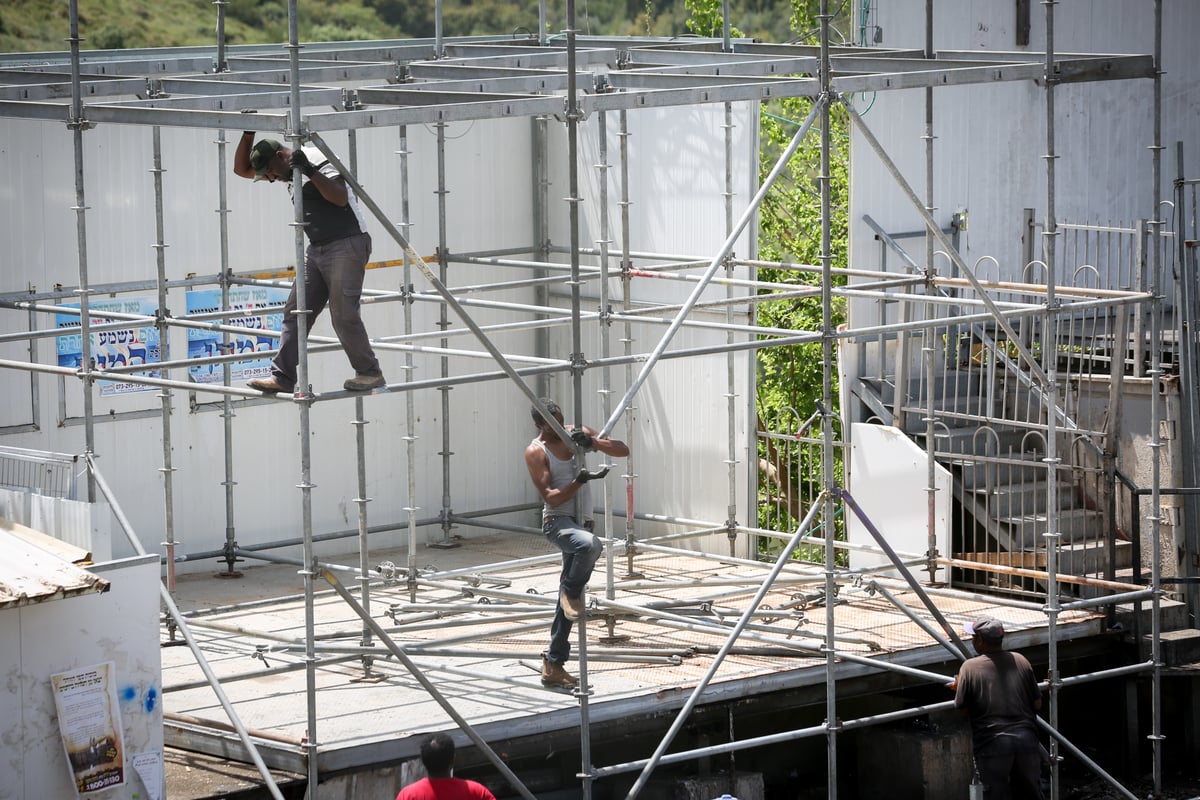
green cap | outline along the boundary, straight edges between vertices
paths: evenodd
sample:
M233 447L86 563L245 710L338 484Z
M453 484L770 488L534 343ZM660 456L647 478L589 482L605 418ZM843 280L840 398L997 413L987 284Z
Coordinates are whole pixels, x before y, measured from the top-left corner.
M262 139L255 144L250 152L249 161L256 174L255 181L266 178L266 173L271 161L283 146L279 141L272 139Z

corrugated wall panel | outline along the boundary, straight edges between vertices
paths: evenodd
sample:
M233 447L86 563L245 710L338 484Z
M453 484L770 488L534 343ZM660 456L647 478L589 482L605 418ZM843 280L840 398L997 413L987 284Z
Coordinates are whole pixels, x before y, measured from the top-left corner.
M613 434L633 440L636 510L723 523L729 518L727 359L725 355L661 360L635 399L633 430L620 421ZM712 257L725 239L725 192L724 108L716 104L686 108L629 112L630 250ZM734 220L740 216L756 188L756 108L740 103L734 107L733 148ZM580 130L581 244L594 246L600 235L598 120L590 117ZM748 357L739 353L734 367L737 411L733 434L737 453L735 496L742 524L754 524L753 511L745 511L746 410L750 392ZM611 269L618 270L621 247L619 116L611 113L607 121ZM635 298L642 302L680 304L693 291L694 283L639 278L633 282ZM725 333L682 327L668 351L725 344ZM587 371L583 393L585 423L596 427L600 419L602 378L595 370ZM665 325L634 325L631 347L633 353L651 353L668 330ZM639 362L628 372L621 366L610 371L611 403L617 404L642 366ZM553 329L550 354L565 357L571 350L568 329ZM553 241L565 243L569 235L565 209L552 210ZM571 393L569 377L558 376L551 391L568 409ZM590 330L584 344L584 358L592 359L601 354L596 334ZM551 198L566 197L566 173L555 171ZM724 311L694 311L689 320L724 322ZM623 325L612 326L612 353L623 354ZM549 160L557 168L566 163L558 154L565 149L565 134L554 143L559 150ZM584 287L588 309L595 309L597 289L591 282ZM733 251L743 257L750 253L750 237L744 234ZM705 548L727 552L724 536L704 541ZM620 307L620 284L613 280L610 290L613 306ZM664 531L663 526L638 523L640 535ZM709 287L703 298L725 297L725 287ZM656 262L634 258L634 267L651 267ZM612 490L619 493L623 486L609 478ZM735 321L746 322L744 307ZM700 276L703 267L686 271ZM618 493L616 507L625 506Z
M723 230L722 183L720 117L675 119L665 111L636 118L636 248L716 250ZM452 252L529 246L533 238L531 124L522 119L450 124L445 131L447 248ZM721 359L717 384L698 401L694 380L701 373L677 363L665 365L647 387L646 426L656 432L639 449L639 510L710 513L676 492L691 486L691 497L720 496L711 509L713 519L725 520L724 429L724 367ZM11 237L14 268L5 271L0 293L79 282L70 137L60 124L0 120L6 166L39 188L30 201L10 191L0 196L0 220L18 220L24 235ZM153 279L155 268L151 131L130 126L101 126L84 134L89 276L91 283ZM526 398L506 379L457 386L449 392L450 508L460 513L536 500L521 457L531 434ZM299 536L301 528L300 453L297 410L287 401L236 407L233 434L235 538L242 546ZM417 497L409 499L404 393L372 397L364 401L369 522L404 524L410 504L418 518L436 518L443 505L443 412L440 392L427 390L414 394L417 442L414 475ZM220 271L219 157L216 132L162 129L166 272L171 279ZM158 392L96 398L95 450L99 465L147 548L156 549L166 537ZM175 392L171 427L175 535L180 556L220 549L226 537L223 417L213 410L215 398L199 394L200 410L191 410L186 393ZM281 186L241 180L228 173L229 266L237 273L294 265L290 196ZM317 402L312 411L313 528L319 533L357 526L354 404ZM421 126L408 129L410 238L419 253L430 255L439 246L436 129ZM396 223L402 214L399 130L358 131L356 173L368 192ZM67 452L84 450L82 425L58 426L59 379L43 375L39 380L42 432L7 436L8 444ZM349 369L340 350L312 355L311 380L317 392L339 388ZM450 264L449 284L480 284L528 277L525 269ZM375 339L403 332L403 307L395 302L366 305L363 318ZM739 207L745 203L753 177L752 120L742 109L738 133ZM566 194L561 127L552 123L552 199ZM524 331L493 334L493 340L504 353L532 354L536 335ZM527 319L528 312L468 306L468 313L481 325ZM370 270L367 288L395 291L406 284L401 268ZM438 331L438 303L419 301L413 305L414 331ZM402 250L372 221L373 261L399 258ZM4 396L30 402L27 375L3 371ZM442 371L437 355L414 356L413 380L435 379ZM404 380L404 355L380 348L381 363L390 382ZM498 372L491 360L454 358L449 373ZM81 385L66 381L64 406L75 423L83 408ZM470 296L532 304L535 293L526 288ZM685 283L652 287L655 299L686 297ZM350 162L347 133L325 137L340 157ZM108 412L147 411L147 419L103 421ZM406 542L404 531L372 538L374 548ZM219 563L206 558L180 564L180 570L213 570ZM482 351L474 337L455 335L449 347ZM186 336L173 331L169 344L176 358L186 353ZM637 349L650 348L660 328L638 332ZM172 290L167 303L175 314L185 310L184 293ZM563 210L552 210L555 243L562 243ZM429 293L429 283L415 270L410 282L418 293ZM350 542L319 544L318 553L345 552ZM333 336L327 316L314 327L313 336ZM225 165L230 166L239 131L230 131ZM45 341L42 361L53 361L53 340ZM590 184L585 209L596 208L595 186ZM114 533L114 555L123 554L123 536ZM688 148L669 146L687 130ZM532 514L510 516L510 521L536 523ZM598 227L593 216L584 221L592 239ZM749 373L742 356L737 373L743 381ZM451 313L450 329L464 327ZM419 535L441 536L436 526Z
M1021 277L1022 208L1033 208L1039 223L1046 217L1046 99L1042 87L1029 83L939 89L935 93L935 219L945 226L957 210L968 209L970 226L960 245L967 264L979 264L980 274L1010 279ZM1152 83L1144 80L1062 85L1056 89L1056 216L1059 221L1128 222L1153 215L1151 181ZM1200 160L1200 71L1191 55L1200 34L1200 6L1172 2L1164 7L1163 145L1163 197L1170 200L1170 183L1175 174L1174 141L1183 140L1191 162ZM1153 4L1068 0L1055 5L1055 50L1059 53L1097 52L1153 53ZM921 229L920 219L859 135L853 135L851 256L856 267L878 268L880 247L861 220L868 213L888 232ZM1016 47L1013 8L979 0L936 10L935 49L1041 50L1044 46L1045 16L1037 6L1031 16L1031 46ZM857 108L871 107L865 119L920 197L925 198L924 91L880 93L869 101L855 99ZM881 3L872 11L883 30L884 47L923 47L924 2ZM870 303L852 303L856 325L875 315ZM907 240L906 246L919 263L925 260L922 240ZM947 275L949 262L940 256L934 265ZM899 259L890 254L889 269L899 271ZM990 255L998 264L979 262Z

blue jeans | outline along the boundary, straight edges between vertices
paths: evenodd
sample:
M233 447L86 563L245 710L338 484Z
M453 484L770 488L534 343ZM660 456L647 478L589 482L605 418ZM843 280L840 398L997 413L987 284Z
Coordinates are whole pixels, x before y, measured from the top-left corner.
M555 516L543 520L543 533L548 541L562 552L562 569L560 575L560 588L572 597L580 597L603 550L603 542L569 516ZM570 636L573 624L564 614L560 603L556 603L556 609L551 631L551 641L546 657L549 662L559 665L565 664L570 652Z
M371 238L366 232L323 244L309 244L306 251L305 278L305 300L309 311L309 331L328 304L330 309L332 325L347 357L357 374L370 375L382 374L360 314L360 301L365 268L372 250ZM279 350L273 362L272 375L289 392L295 387L298 356L298 324L294 311L296 307L296 293L294 285L284 308Z

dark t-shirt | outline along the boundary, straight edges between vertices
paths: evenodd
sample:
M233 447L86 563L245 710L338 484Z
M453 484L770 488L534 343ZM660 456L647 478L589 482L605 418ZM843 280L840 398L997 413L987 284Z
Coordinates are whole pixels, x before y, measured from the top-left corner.
M1039 746L1036 728L1034 703L1042 697L1033 670L1027 659L1018 652L1001 651L971 658L964 663L959 672L955 704L967 710L971 722L975 755L982 755L1037 750Z
M397 800L496 800L492 793L485 787L477 782L453 777L447 778L425 778L403 788L397 796Z

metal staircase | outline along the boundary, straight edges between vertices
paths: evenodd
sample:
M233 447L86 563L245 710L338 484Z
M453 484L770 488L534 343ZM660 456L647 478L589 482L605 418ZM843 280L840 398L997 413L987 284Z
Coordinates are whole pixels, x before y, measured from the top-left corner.
M1085 578L1112 578L1133 564L1130 542L1117 540L1106 500L1112 493L1105 488L1102 443L1105 432L1081 429L1061 406L1056 412L1059 462L1053 469L1046 460L1047 410L1043 391L1015 372L1019 367L993 332L980 326L967 330L934 332L940 356L931 381L925 370L904 382L905 391L898 393L895 375L860 379L852 390L880 423L897 425L953 474L953 508L952 557L987 564L995 571L957 570L954 583L1016 594L1044 592L1045 580L1016 574L1016 570L1046 570L1048 533L1052 516L1059 538L1057 573ZM1065 373L1058 397L1071 400L1071 372ZM1055 480L1053 499L1056 515L1048 514L1048 480ZM1065 591L1087 595L1086 583L1072 583ZM1061 351L1077 356L1069 347Z

